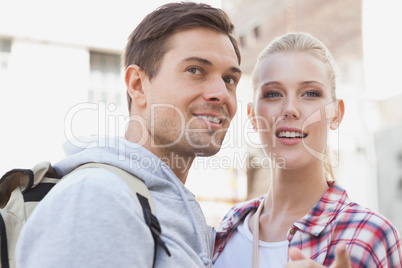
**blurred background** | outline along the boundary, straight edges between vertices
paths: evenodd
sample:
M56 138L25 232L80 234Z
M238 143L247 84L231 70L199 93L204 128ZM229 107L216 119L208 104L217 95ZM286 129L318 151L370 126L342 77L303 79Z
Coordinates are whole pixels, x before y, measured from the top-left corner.
M195 159L186 184L200 202L209 224L216 226L228 210L234 203L255 197L266 192L269 184L271 163L266 161L259 146L258 138L247 121L246 107L252 98L250 75L259 52L276 36L295 31L309 32L323 41L332 52L338 67L337 95L345 101L346 113L340 128L331 138L331 148L336 153L332 162L337 180L345 187L353 200L386 216L402 232L402 82L402 38L400 34L402 22L402 2L398 0L339 0L335 1L307 0L207 0L201 1L223 9L228 13L235 25L242 51L242 69L244 74L238 88L238 110L221 150L215 157ZM64 157L62 145L66 140L80 142L80 137L90 135L114 135L123 136L127 121L127 108L120 57L129 35L146 14L167 1L115 0L111 1L79 0L0 0L0 174L17 167L28 168L43 160L55 162Z

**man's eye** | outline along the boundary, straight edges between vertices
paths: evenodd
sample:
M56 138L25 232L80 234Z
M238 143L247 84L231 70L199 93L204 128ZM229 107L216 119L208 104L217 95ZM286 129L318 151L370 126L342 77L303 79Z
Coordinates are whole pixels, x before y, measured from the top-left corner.
M230 84L234 84L235 82L235 80L231 77L224 77L223 79L225 83Z
M189 68L186 70L194 74L200 74L200 72L201 72L199 68L193 67Z

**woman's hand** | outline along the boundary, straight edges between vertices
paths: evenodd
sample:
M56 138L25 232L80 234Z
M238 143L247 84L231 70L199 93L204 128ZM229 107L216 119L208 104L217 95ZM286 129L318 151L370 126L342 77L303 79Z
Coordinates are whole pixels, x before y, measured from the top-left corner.
M288 262L285 266L285 268L293 268L295 267L300 268L304 267L307 268L320 268L325 267L304 256L300 249L293 247L289 248L289 256L292 261ZM350 262L349 255L346 250L346 245L343 243L341 243L336 246L335 251L335 260L329 268L351 268L351 264Z

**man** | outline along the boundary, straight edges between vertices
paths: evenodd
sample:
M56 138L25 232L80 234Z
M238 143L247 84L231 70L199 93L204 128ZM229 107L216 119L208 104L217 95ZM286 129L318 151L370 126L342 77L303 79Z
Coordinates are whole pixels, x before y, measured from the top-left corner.
M218 152L228 127L236 111L236 87L241 75L239 49L233 34L233 26L224 11L206 5L187 2L167 4L147 15L130 36L124 56L126 71L125 75L130 113L130 119L124 140L108 138L94 146L82 149L56 164L55 168L59 176L64 176L82 164L93 162L110 164L127 171L144 180L150 192L162 231L161 237L169 252L158 246L155 267L212 267L211 257L215 235L213 229L207 226L202 212L192 193L184 187L191 164L196 156L211 156ZM58 184L38 205L21 232L16 253L17 267L153 267L154 242L149 229L144 220L142 209L137 199L117 176L102 168L88 168L74 172Z

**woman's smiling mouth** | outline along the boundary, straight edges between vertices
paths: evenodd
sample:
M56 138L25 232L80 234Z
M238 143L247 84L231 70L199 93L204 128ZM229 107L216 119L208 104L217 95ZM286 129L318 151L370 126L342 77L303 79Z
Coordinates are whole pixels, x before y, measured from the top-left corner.
M276 134L275 134L281 144L289 146L294 145L301 143L302 139L307 138L308 134L297 128L285 127L281 127L276 130Z
M308 135L300 132L292 131L282 131L278 133L275 135L279 138L286 138L290 139L297 138L304 138Z

